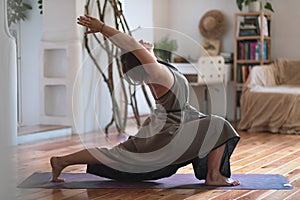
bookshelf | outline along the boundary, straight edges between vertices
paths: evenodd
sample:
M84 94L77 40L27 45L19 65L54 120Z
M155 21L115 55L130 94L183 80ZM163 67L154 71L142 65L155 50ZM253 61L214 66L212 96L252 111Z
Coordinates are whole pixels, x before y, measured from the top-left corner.
M263 65L271 62L271 39L272 41L271 28L272 17L271 13L265 12L243 12L241 13L236 13L234 17L234 26L235 31L234 48L234 70L233 68L234 76L234 121L237 122L240 118L240 96L242 92L243 87L253 66L258 65Z

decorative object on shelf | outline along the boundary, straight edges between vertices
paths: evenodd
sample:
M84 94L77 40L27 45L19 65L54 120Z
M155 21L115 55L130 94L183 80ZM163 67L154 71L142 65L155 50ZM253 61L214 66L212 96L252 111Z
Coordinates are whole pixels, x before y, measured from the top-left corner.
M274 12L273 8L271 3L267 1L268 2L263 3L262 0L236 0L236 3L239 10L241 11L243 10L243 6L248 6L249 12L256 12L260 11L264 8L266 10L270 10L268 11Z
M7 3L8 3L7 10L8 22L8 26L12 26L11 25L16 23L21 20L25 20L27 18L26 13L27 11L32 9L32 7L30 4L26 3L25 3L21 0L8 0Z
M203 42L203 50L204 48L203 55L206 56L215 56L219 54L221 44L221 40L220 39L223 34L225 30L225 21L224 16L221 11L217 10L211 10L207 12L206 12L202 18L201 19L199 25L199 30L203 37L204 37Z
M205 55L214 56L220 55L219 54L221 43L220 39L210 39L204 38L202 44L202 45L204 49L203 53L201 54Z
M248 7L248 11L251 12L259 12L260 10L260 2L256 1L253 1L249 3Z
M177 45L177 41L173 39L170 39L169 36L166 36L159 41L160 42L155 42L154 45L154 52L156 56L166 61L171 61L171 56L173 51L176 51L178 47Z

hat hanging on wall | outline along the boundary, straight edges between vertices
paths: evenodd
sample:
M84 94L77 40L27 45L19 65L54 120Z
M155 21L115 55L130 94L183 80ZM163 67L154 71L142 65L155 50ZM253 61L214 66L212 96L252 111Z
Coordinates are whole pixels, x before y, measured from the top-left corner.
M206 12L202 18L201 19L199 25L199 30L203 37L210 39L217 39L221 37L225 30L225 20L224 16L221 11L217 10L211 10L207 12Z

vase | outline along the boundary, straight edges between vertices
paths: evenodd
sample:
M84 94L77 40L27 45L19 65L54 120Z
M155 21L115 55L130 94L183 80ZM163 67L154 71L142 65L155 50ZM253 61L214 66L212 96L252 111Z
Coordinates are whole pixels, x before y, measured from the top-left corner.
M250 2L248 6L249 13L250 12L259 12L260 10L260 2L258 1L254 1L256 2Z

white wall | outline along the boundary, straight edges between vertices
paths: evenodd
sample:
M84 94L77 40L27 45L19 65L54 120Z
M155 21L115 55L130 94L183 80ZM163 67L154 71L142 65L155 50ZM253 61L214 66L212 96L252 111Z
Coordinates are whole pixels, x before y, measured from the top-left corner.
M20 21L20 60L21 78L22 100L22 124L27 125L38 124L40 115L39 105L39 72L40 68L39 63L39 53L42 25L42 15L40 15L36 0L27 0L26 2L30 3L33 9L27 12L29 17L24 21Z
M173 1L171 0L163 0L165 1L157 0L153 0L153 25L156 27L160 27L169 28L170 24L170 6L170 1Z
M279 58L300 59L300 38L299 40L300 32L300 28L299 24L300 14L299 10L300 4L300 0L295 0L277 1L273 0L272 2L274 6L275 12L272 19L273 20L272 27L272 54L273 58Z

